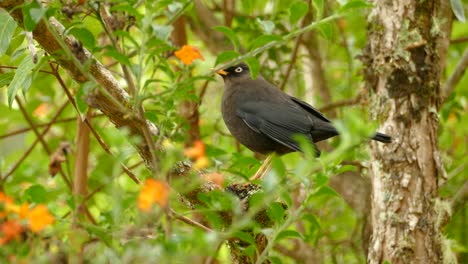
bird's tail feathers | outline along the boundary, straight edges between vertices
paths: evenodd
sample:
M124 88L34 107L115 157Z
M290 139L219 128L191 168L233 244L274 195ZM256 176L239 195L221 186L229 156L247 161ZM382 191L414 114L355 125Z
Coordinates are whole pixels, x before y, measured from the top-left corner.
M374 136L373 135L372 139L383 143L390 143L392 142L392 138L391 137L387 135L382 133L376 132Z

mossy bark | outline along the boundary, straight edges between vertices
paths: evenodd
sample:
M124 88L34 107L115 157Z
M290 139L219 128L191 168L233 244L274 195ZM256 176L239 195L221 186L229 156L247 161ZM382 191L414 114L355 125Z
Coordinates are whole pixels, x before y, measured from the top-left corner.
M440 160L437 137L441 74L444 67L451 25L451 11L449 1L441 0L398 0L394 1L376 0L368 18L369 22L368 43L364 51L365 78L367 87L372 94L371 101L372 119L378 119L382 125L379 130L393 137L393 142L389 144L370 143L372 158L371 166L372 192L371 212L372 232L368 253L368 263L381 263L388 261L393 264L400 263L443 263L443 257L441 225L440 216L447 213L439 208L438 186L444 175L443 167Z

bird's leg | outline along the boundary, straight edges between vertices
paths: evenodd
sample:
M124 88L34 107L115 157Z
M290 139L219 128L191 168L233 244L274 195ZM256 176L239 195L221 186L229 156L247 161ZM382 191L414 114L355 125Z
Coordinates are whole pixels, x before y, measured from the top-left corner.
M272 157L274 156L274 153L269 155L268 156L264 161L260 168L257 171L254 176L253 176L248 180L252 181L263 178L266 174L270 170Z

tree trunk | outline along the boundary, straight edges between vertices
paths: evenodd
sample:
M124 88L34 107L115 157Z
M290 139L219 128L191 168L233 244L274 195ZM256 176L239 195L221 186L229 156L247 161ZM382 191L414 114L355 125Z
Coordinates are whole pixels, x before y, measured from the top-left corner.
M444 175L444 170L440 160L437 140L438 114L440 99L440 80L445 61L451 26L451 11L449 1L443 0L397 0L393 1L375 0L374 7L369 16L368 44L364 52L363 60L366 67L365 74L366 86L374 92L371 99L372 119L378 119L382 126L380 130L392 136L394 142L387 144L371 143L371 159L372 199L371 206L372 233L368 253L368 263L381 263L388 261L393 264L402 263L440 263L451 260L445 258L447 249L443 249L443 239L441 228L449 215L438 195L438 185Z

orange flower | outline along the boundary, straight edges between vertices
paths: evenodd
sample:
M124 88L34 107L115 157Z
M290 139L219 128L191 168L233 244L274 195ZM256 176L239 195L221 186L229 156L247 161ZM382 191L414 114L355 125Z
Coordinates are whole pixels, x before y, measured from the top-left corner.
M49 105L46 103L42 102L33 112L33 115L40 118L43 118L48 114L49 110Z
M13 203L13 199L7 196L2 192L0 192L0 202L8 203L12 204L10 203Z
M205 155L205 145L202 141L198 140L196 140L193 145L193 147L188 148L184 150L184 155L189 158L195 160L201 157L204 157Z
M24 219L27 218L27 217L29 213L29 204L25 203L26 204L22 204L19 208L18 211L18 215L20 219Z
M204 60L204 56L201 53L199 49L193 46L189 45L184 45L182 48L174 52L175 56L179 59L186 65L191 65L194 60L199 59Z
M147 179L144 186L140 192L138 199L138 206L141 211L148 212L151 208L152 204L155 203L162 207L166 207L168 202L169 194L169 186L164 182L157 180L151 179Z
M10 221L5 222L0 226L0 230L3 235L0 239L0 245L2 245L15 238L19 238L19 236L23 231L23 227L17 222L13 220L8 220Z
M47 207L43 205L38 205L28 213L27 217L29 221L29 228L34 232L38 232L42 230L48 225L53 223L54 222L54 218L49 212Z
M209 161L205 154L205 145L202 141L198 140L194 142L193 147L188 148L184 150L184 155L194 161L193 167L198 170L201 169L205 168L209 165Z

